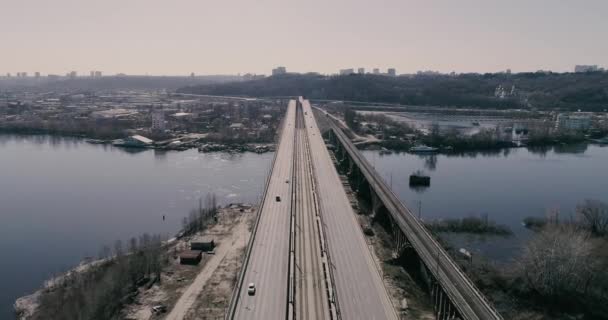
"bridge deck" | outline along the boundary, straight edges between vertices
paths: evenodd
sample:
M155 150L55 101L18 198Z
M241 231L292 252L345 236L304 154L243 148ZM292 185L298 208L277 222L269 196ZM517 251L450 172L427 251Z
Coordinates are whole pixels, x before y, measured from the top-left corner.
M320 204L333 272L338 305L342 319L397 319L397 315L386 290L378 266L374 260L338 174L325 145L308 101L304 101L303 109L306 114L305 118L311 152L313 156L313 165L317 181Z
M238 299L234 319L252 320L261 319L285 319L287 314L288 284L288 269L291 201L290 202L291 184L285 181L291 180L293 165L295 129L295 101L290 101L284 122L277 152L264 200L256 232L254 237L249 260L246 266L242 287L238 289ZM247 292L248 283L255 283L257 293L253 296L249 296ZM282 197L280 202L275 201L277 196Z

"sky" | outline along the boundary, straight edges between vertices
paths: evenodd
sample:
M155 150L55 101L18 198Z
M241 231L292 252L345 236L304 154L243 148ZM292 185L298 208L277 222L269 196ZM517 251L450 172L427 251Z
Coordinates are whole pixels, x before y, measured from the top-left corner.
M324 0L71 0L0 0L0 73L33 72L62 74L74 70L81 74L97 69L108 75L117 73L162 75L270 73L275 66L286 66L288 71L334 73L343 68L396 68L398 73L411 73L421 70L435 70L443 72L495 72L510 69L514 72L543 70L572 71L575 64L597 64L608 68L608 0L569 1L565 0Z

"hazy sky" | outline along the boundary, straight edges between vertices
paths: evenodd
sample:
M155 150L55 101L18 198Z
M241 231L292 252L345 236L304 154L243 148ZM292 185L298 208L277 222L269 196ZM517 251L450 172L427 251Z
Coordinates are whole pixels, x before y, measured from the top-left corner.
M498 71L510 68L514 71L535 71L539 69L562 71L572 70L575 64L597 64L608 67L608 0L444 0L379 0L373 1L351 0L239 0L4 0L0 0L0 73L21 71L64 74L72 69L84 74L91 70L100 70L107 74L122 72L129 74L203 74L270 73L271 68L282 64L291 71L333 73L339 69L352 67L379 68L396 67L399 74L429 69L447 72L484 71Z

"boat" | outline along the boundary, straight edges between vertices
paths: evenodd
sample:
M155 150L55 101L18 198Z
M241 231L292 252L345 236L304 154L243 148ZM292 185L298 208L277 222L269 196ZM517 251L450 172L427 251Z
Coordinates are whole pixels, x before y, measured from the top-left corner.
M430 147L425 145L421 145L419 146L415 146L409 149L410 152L419 153L426 153L435 152L439 149L438 148Z
M409 185L412 186L416 186L429 187L430 185L430 176L427 175L423 172L419 170L410 175L409 180Z
M608 137L603 137L605 138L595 139L590 139L590 141L591 141L598 144L608 144Z

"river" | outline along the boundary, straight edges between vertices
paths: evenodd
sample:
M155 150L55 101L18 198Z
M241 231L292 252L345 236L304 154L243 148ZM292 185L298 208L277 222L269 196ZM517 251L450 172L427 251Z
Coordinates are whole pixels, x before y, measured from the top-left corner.
M43 136L0 135L0 250L3 254L0 264L0 320L13 318L12 304L17 297L32 292L52 275L70 268L86 257L96 257L103 245L112 245L116 239L124 240L147 233L171 237L181 228L181 222L190 210L198 206L199 198L215 192L220 204L235 202L258 203L273 155L248 153L238 154L216 153L199 153L195 150L180 152L161 152L153 150L130 151L105 145L91 145L79 139Z
M517 257L524 242L533 234L522 225L522 220L528 216L544 217L549 210L558 210L561 220L573 217L577 205L586 199L595 199L608 203L608 147L588 145L579 145L529 150L525 148L507 149L498 152L472 153L456 155L416 155L405 153L382 155L377 151L363 151L363 153L399 197L416 215L420 214L423 219L458 218L487 214L490 220L509 226L515 234L511 237L491 236L472 236L454 235L448 236L449 242L457 249L463 247L494 262L505 263ZM418 170L424 170L431 178L431 186L425 189L412 189L409 185L409 175Z

